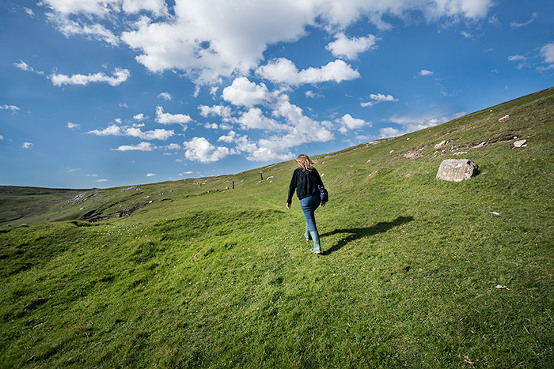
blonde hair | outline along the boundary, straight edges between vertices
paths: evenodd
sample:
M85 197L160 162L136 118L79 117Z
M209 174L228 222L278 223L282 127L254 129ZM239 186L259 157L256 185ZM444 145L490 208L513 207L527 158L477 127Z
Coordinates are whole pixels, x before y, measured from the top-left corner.
M314 163L308 156L304 154L300 154L297 158L298 159L295 159L299 166L303 171L310 171L313 169L313 165Z

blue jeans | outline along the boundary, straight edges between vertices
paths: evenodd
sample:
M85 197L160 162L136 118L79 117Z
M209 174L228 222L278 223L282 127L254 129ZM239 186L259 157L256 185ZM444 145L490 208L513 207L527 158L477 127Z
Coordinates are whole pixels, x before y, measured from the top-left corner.
M320 204L321 201L318 193L312 196L304 198L300 200L300 204L306 220L306 226L309 232L317 231L315 218L314 213Z

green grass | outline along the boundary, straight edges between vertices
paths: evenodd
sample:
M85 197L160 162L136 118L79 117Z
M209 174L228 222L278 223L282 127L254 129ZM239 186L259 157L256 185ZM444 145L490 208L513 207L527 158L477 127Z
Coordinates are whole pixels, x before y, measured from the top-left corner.
M304 220L296 198L290 211L284 207L294 161L263 167L265 181L259 183L259 169L234 175L102 190L58 191L41 189L44 195L20 196L26 189L3 188L0 209L3 218L0 231L0 367L26 367L112 367L387 368L403 367L442 368L547 368L553 366L553 204L554 89L549 89L422 131L317 157L317 167L331 195L330 203L316 212L324 256L313 255L303 238ZM458 157L471 159L480 166L479 176L456 184L434 179L441 160ZM135 204L148 204L127 217L115 217L117 213ZM512 149L515 136L529 141L526 148ZM434 144L450 139L446 152L433 150ZM80 193L93 196L79 203L72 200ZM402 155L410 151L422 153L412 160ZM506 113L512 118L503 124L497 121ZM87 218L109 218L90 223Z

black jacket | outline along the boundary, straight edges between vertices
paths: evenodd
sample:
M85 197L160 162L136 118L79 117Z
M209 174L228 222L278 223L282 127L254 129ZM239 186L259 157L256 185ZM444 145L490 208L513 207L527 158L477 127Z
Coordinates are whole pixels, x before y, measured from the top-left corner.
M301 168L297 168L294 172L290 184L288 194L287 203L291 204L294 191L296 190L297 195L300 200L307 197L315 195L318 191L317 185L324 185L319 174L315 168L313 168L309 175L302 170ZM317 183L314 183L311 177L315 179Z

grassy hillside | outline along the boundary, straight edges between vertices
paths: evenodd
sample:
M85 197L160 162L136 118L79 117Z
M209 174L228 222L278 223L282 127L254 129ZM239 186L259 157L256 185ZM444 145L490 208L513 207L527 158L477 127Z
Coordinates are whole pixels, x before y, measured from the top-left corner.
M325 367L542 368L554 366L553 281L554 88L461 117L445 124L392 139L369 143L315 158L318 169L330 193L331 203L316 212L324 256L313 255L303 239L304 221L296 198L290 211L285 208L286 192L295 163L290 161L234 175L101 190L0 189L0 329L0 367L200 367L321 368ZM442 159L466 157L479 165L480 175L458 184L434 178ZM515 139L527 139L527 147L514 149ZM449 141L441 150L433 147L440 141ZM508 113L511 119L499 124L498 119Z

